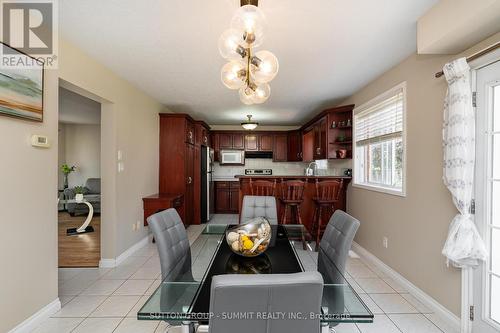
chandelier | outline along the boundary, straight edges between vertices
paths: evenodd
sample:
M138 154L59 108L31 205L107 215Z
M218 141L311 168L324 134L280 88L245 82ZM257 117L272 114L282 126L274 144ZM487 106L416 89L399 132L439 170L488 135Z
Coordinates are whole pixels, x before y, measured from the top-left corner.
M254 52L254 49L260 46L263 41L265 17L261 10L257 6L259 0L241 0L241 6L235 13L231 22L231 28L225 31L221 36L218 43L220 55L230 61L222 67L221 74L222 83L229 89L239 90L239 94L241 102L247 105L264 103L270 96L270 87L269 82L274 79L278 71L279 66L277 58L273 53L263 50Z

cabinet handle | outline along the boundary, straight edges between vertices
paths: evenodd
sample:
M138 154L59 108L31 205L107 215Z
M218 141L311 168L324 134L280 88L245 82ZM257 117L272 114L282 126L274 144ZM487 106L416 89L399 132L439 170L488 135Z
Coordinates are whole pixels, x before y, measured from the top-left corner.
M190 184L192 183L192 177L189 176L187 180L187 183Z
M207 136L204 136L203 141L205 143L207 143L208 139L207 140Z
M300 152L300 158L303 158L303 152Z
M191 130L190 132L189 130L188 135L189 140L192 140L193 136L193 132Z
M297 153L297 158L300 158L300 153Z
M317 148L316 149L316 154L319 155L321 154L321 148L319 147Z

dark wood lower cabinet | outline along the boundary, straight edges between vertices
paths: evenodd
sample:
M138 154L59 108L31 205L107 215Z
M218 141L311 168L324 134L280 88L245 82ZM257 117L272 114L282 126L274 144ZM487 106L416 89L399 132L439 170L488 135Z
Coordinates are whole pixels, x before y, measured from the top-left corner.
M234 213L232 214L238 213L239 203L239 182L235 181L219 181L215 183L215 212L218 213L227 213L225 214Z

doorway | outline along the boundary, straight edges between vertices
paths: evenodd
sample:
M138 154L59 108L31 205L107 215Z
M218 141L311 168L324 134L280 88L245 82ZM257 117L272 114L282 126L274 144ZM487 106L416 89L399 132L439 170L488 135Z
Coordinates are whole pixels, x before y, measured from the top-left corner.
M476 115L476 187L475 191L476 209L475 218L478 229L484 240L488 251L489 259L473 271L473 306L471 313L473 317L472 332L491 333L500 331L500 59L482 68L476 70L476 98L477 102Z
M58 191L59 195L58 218L58 261L59 267L98 267L101 256L101 220L100 216L101 208L101 104L70 90L59 87L59 146L58 157L59 172Z

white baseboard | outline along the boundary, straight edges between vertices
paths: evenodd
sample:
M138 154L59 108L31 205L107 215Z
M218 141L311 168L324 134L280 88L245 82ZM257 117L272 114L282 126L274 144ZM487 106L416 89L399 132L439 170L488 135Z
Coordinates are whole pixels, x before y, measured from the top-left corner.
M59 298L58 298L53 301L45 306L34 314L25 320L8 332L10 333L27 333L31 332L43 322L61 309L61 304Z
M121 254L116 258L112 259L106 259L102 258L99 262L99 267L104 268L113 268L117 266L130 256L141 248L145 246L149 242L150 236L146 236L138 242L133 245Z
M417 287L397 272L387 265L374 255L355 242L352 242L352 250L358 254L362 258L376 267L402 286L410 293L442 319L451 327L460 332L461 322L460 318L446 308L429 295Z

